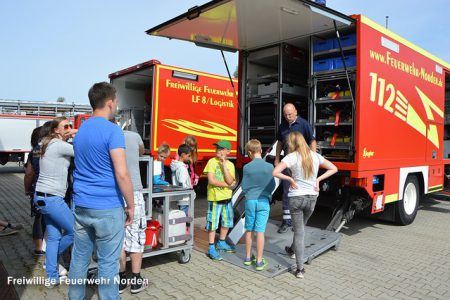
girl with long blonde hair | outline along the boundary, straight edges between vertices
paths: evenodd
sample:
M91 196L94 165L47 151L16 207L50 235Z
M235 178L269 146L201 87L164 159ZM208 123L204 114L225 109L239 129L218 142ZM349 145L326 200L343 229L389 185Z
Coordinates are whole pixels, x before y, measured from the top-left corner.
M294 236L292 245L284 247L287 253L291 258L296 258L297 268L294 275L298 278L304 278L304 269L303 265L304 245L305 226L309 218L313 213L319 192L319 186L320 182L337 172L336 166L319 154L312 151L307 144L302 134L298 132L293 132L288 135L287 141L289 154L285 156L279 164L275 168L272 175L282 180L290 181L290 186L288 194L291 217L293 222ZM286 175L282 173L287 167L291 170L292 177ZM318 173L319 167L327 170L321 176L317 177Z

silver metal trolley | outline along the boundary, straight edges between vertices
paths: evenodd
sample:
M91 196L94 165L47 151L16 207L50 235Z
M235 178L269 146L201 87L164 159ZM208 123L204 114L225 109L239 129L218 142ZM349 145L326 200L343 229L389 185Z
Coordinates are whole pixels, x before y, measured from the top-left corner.
M150 156L143 156L138 160L146 164L146 186L142 191L145 201L146 220L152 220L153 208L153 200L156 199L161 203L161 207L158 211L161 215L162 219L160 233L164 237L155 249L151 245L144 248L143 258L174 252L178 252L178 262L181 264L189 263L193 249L194 223L193 225L194 215L194 206L195 192L191 189L186 189L176 186L171 185L167 186L153 186L153 158ZM171 208L171 204L175 204L179 197L189 195L189 216L175 220L169 220L168 216ZM182 222L187 223L187 232L181 236L169 237L169 226ZM97 278L97 262L93 258L88 268L88 278ZM186 242L171 246L170 243L182 240ZM127 260L131 260L128 256Z
M194 218L194 204L195 192L191 189L186 189L176 186L171 185L167 186L153 186L152 180L153 178L153 158L149 156L140 157L140 162L145 162L147 165L146 169L147 173L146 175L147 187L142 191L146 200L145 205L147 220L151 220L153 213L153 200L158 200L163 203L158 211L162 215L161 232L163 239L155 250L150 246L146 246L143 254L143 258L173 252L179 252L178 262L182 264L189 262L193 247L194 226L193 222ZM189 216L175 220L169 220L169 213L171 209L171 204L175 204L179 196L189 196ZM178 236L169 237L169 226L182 222L187 223L187 233ZM169 246L171 242L179 241L182 240L186 242L178 245Z

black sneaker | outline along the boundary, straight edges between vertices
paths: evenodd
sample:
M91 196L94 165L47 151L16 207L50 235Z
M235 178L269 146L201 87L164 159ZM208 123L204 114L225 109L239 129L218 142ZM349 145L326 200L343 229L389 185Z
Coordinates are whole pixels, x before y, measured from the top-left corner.
M131 285L131 291L130 289L131 294L136 294L142 291L148 287L148 279L144 278L143 278L140 276L133 278L133 281Z
M297 278L303 279L304 278L305 270L304 268L300 270L298 268L295 272L296 279Z
M129 286L127 276L126 278L125 271L123 274L119 273L119 279L120 277L119 286L119 294L122 294L126 289Z
M41 250L34 250L34 255L37 256L44 256L45 255L45 251Z
M295 253L291 247L287 246L285 246L285 251L290 258L295 259Z
M283 233L287 232L288 228L292 226L291 225L287 223L285 223L283 222L279 228L277 232L281 234L282 233Z

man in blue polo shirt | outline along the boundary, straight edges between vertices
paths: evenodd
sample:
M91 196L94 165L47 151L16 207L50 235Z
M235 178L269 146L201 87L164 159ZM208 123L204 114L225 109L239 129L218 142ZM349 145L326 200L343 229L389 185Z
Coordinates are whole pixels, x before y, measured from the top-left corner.
M119 271L119 259L123 244L124 230L125 225L131 224L134 214L134 201L133 188L126 163L124 135L121 128L109 121L114 117L117 109L116 89L107 82L93 84L88 94L94 115L82 124L73 142L75 155L74 188L75 222L75 236L69 275L70 282L69 291L69 300L85 299L85 281L87 271L95 244L98 261L98 278L100 282L98 289L100 299L119 299L119 288L117 279ZM124 209L124 198L127 204Z
M304 119L297 115L297 111L295 107L292 103L286 103L283 108L283 115L285 119L280 125L277 135L276 157L274 163L276 167L279 164L281 151L283 150L285 155L287 154L287 142L286 144L287 136L292 132L300 132L304 137L307 143L309 144L312 151L316 151L316 140L312 129L309 123ZM289 181L283 181L283 196L282 200L283 212L283 221L277 233L285 233L289 227L292 227L291 217L289 209L289 201L287 196L290 184Z

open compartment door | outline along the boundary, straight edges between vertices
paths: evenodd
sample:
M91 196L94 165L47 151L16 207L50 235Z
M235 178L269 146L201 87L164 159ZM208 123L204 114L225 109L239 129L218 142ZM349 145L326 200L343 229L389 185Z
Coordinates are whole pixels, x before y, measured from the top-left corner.
M350 25L355 20L345 15L307 0L260 0L256 1L240 0L215 0L198 7L191 8L188 12L159 25L147 30L148 35L160 36L193 42L198 45L218 49L231 51L255 49L326 31L333 30L335 21L338 28Z

